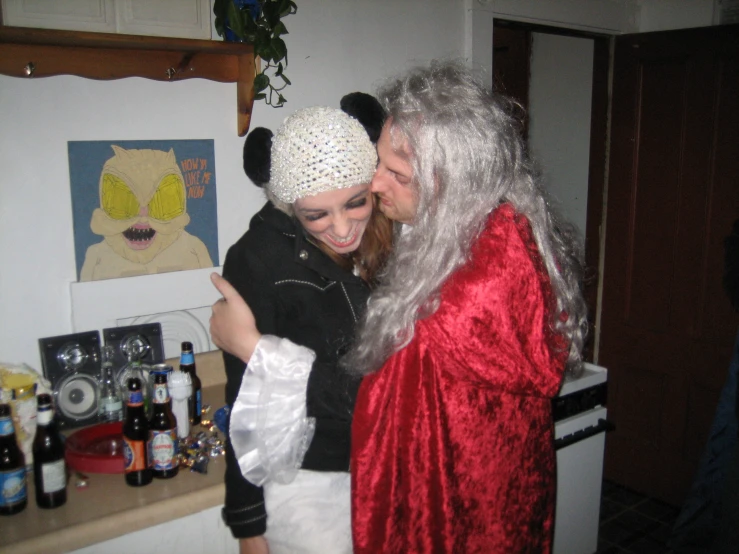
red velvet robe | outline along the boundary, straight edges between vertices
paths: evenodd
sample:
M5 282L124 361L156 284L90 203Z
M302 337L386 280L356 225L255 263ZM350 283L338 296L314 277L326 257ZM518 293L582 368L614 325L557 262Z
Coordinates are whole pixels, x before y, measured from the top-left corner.
M355 554L470 553L542 553L551 551L555 494L555 458L551 401L560 386L566 358L564 340L550 331L552 291L527 220L516 214L509 204L493 211L466 264L443 285L440 308L430 317L417 323L412 343L388 359L382 369L363 380L355 409L352 440L352 520Z

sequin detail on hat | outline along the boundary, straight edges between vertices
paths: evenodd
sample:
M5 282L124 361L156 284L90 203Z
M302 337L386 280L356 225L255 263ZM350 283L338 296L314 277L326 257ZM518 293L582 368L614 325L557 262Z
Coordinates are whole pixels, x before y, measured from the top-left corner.
M291 204L300 198L371 182L377 162L376 150L364 128L358 121L340 110L326 107L312 107L299 110L287 118L273 139L271 156L272 160L271 179L267 186L272 194L280 201Z

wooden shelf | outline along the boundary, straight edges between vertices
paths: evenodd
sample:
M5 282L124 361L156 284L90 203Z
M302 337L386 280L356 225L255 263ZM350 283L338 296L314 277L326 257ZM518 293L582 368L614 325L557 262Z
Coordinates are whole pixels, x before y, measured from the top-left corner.
M194 78L201 78L221 82L235 82L237 86L237 129L240 137L248 132L254 99L253 82L255 74L255 63L252 46L241 43L84 32L0 26L0 74L24 78L36 78L63 75L72 75L99 80L112 80L130 77L141 77L162 81L177 81Z

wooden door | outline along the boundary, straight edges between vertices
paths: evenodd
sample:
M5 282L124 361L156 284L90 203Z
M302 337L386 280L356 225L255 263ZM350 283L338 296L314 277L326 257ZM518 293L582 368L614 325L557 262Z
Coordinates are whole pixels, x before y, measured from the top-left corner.
M692 481L725 379L739 320L722 288L723 242L739 212L739 25L724 26L616 37L606 227L605 257L599 363L609 369L608 417L617 428L607 436L605 477L677 505L683 501Z

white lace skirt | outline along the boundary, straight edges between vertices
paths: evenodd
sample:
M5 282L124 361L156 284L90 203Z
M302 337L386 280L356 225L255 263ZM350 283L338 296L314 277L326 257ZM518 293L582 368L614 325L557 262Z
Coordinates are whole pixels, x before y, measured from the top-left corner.
M352 554L351 526L350 476L348 472L323 472L304 470L299 470L294 480L288 484L269 482L264 485L265 504L268 515L267 530L266 536L271 554Z

